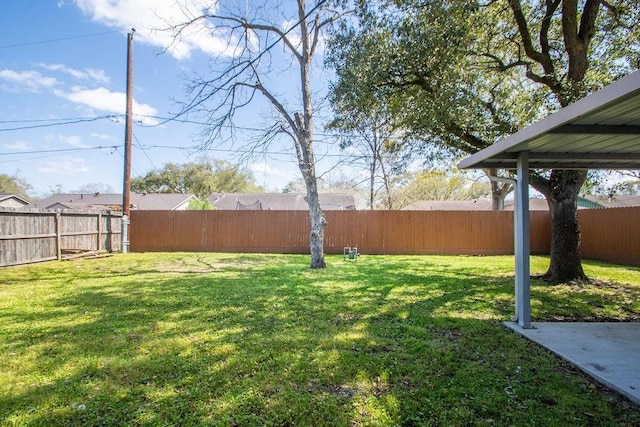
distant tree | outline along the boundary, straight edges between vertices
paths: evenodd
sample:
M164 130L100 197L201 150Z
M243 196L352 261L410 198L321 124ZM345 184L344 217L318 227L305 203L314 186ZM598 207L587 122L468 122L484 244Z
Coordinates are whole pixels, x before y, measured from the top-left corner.
M424 200L466 200L489 199L491 190L488 184L471 180L463 174L459 172L449 172L437 170L413 173L409 175L409 179L406 184L394 192L395 205L399 209L417 201Z
M320 193L338 193L353 196L355 202L357 207L367 206L368 198L366 192L362 187L359 179L344 175L334 176L328 174L318 179L318 189ZM304 193L304 182L300 179L290 181L282 190L282 193Z
M72 193L93 194L97 193L106 194L111 194L115 193L113 187L107 184L101 183L89 183L81 186L74 190L69 191Z
M49 190L43 193L42 193L41 197L43 198L47 198L56 195L61 194L65 192L64 186L61 184L57 184L49 186Z
M640 170L632 170L628 171L623 171L621 172L623 175L631 177L636 180L640 180Z
M372 211L378 205L383 205L388 209L393 209L392 194L391 194L393 175L401 168L395 167L401 161L402 135L394 123L392 116L385 113L382 109L358 111L347 106L334 97L332 101L335 113L334 119L328 124L327 129L339 131L340 148L350 154L346 162L349 167L367 171L368 191L368 206Z
M181 164L168 163L161 169L149 172L144 176L131 179L131 191L138 193L189 193L194 194L201 199L206 199L211 193L262 192L263 188L256 185L252 172L221 160L215 160L203 159L199 161Z
M27 200L31 200L30 194L33 190L32 186L23 179L19 177L17 173L13 175L4 174L0 174L0 194L12 194L18 196Z
M305 191L305 186L304 181L302 178L298 178L290 181L283 187L282 192L283 193L304 193ZM320 181L321 180L317 179L318 183L318 187L320 187Z
M640 195L640 181L637 180L633 181L626 181L619 183L615 185L615 189L614 198L615 194L626 195L636 196Z
M368 193L361 185L361 180L357 177L346 175L337 175L331 176L324 176L320 187L322 192L327 193L337 193L344 194L354 197L355 205L359 208L364 207L368 205Z
M619 195L640 195L640 177L636 176L637 172L629 171L620 172L608 171L588 171L587 179L580 192L581 196L595 196L606 199L612 199Z
M216 207L213 206L210 200L206 199L204 200L196 199L192 199L189 203L187 209L188 210L216 210Z

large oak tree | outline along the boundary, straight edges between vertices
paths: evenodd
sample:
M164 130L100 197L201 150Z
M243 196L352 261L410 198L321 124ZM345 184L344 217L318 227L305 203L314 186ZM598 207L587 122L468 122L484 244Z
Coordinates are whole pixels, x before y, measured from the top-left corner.
M532 1L516 0L470 1L397 0L393 2L362 1L358 21L342 27L333 40L334 49L330 62L336 69L338 78L334 90L345 100L357 104L385 99L408 128L430 140L466 153L477 152L554 110L563 107L638 67L639 50L640 6L639 2L590 0L548 0ZM585 278L580 259L580 233L577 218L577 194L586 177L585 171L550 170L532 172L531 185L547 197L552 219L551 264L544 277L551 282L556 283Z
M31 193L33 189L32 186L23 179L19 177L17 173L13 175L10 175L2 173L0 176L0 194L15 195L23 198L27 200L32 200L28 193Z
M211 160L205 158L195 162L179 163L167 163L160 169L149 171L147 175L131 178L131 191L138 193L187 193L194 194L202 200L207 199L210 194L216 192L232 193L237 192L263 192L263 189L256 185L255 180L250 171L245 170L240 167L221 160Z

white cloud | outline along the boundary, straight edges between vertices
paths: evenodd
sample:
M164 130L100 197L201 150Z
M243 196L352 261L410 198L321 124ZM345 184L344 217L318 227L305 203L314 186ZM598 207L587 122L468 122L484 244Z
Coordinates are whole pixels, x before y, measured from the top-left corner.
M106 134L92 133L90 135L92 138L106 140L114 140L115 138L114 136Z
M71 175L79 173L87 173L92 170L86 165L84 158L65 156L67 157L59 157L55 160L47 161L42 162L40 167L36 168L39 173L43 173L67 175Z
M133 28L137 29L134 38L138 41L165 49L177 59L188 58L193 50L200 50L209 54L230 55L229 39L222 30L213 28L204 21L198 21L192 24L178 39L174 41L171 32L164 30L173 25L189 21L210 9L211 5L217 3L204 0L135 0L75 0L75 4L85 15L90 16L93 20L114 28L118 28L128 32ZM214 29L218 34L213 37L211 33Z
M68 145L79 148L87 148L91 146L82 142L82 138L80 136L74 135L58 135L58 139L62 142Z
M6 69L0 70L0 79L8 81L19 87L26 89L30 91L37 92L42 88L51 88L57 85L58 81L54 78L50 77L46 77L36 71L31 70L25 71L17 71Z
M31 148L31 146L29 142L21 141L14 141L16 142L7 143L3 145L4 148L14 150L20 150L22 151L27 150Z
M87 68L83 70L79 70L67 67L62 64L52 64L40 63L36 65L51 71L59 71L65 73L74 77L75 78L83 80L91 80L95 81L99 83L109 83L110 79L107 75L104 70L95 69L91 68Z
M290 41L292 45L299 49L300 49L302 43L302 39L300 33L299 26L297 26L298 20L287 20L282 23L282 30L286 32L290 31L286 36ZM293 28L295 24L296 28Z
M43 139L45 143L51 144L55 144L56 148L60 146L56 143L62 143L66 145L69 145L75 148L88 148L92 146L82 142L82 137L75 135L51 134L46 134Z
M124 114L126 111L126 94L123 92L113 92L103 87L92 89L88 89L77 86L74 86L69 94L58 90L56 94L73 102L87 106L97 110L119 114ZM148 124L157 124L158 120L145 116L157 116L157 110L153 107L147 104L140 104L134 101L133 104L133 110L134 120L141 120Z
M279 179L290 180L294 179L298 176L290 169L285 169L275 168L265 162L257 162L252 164L247 167L256 175L256 178L262 177Z

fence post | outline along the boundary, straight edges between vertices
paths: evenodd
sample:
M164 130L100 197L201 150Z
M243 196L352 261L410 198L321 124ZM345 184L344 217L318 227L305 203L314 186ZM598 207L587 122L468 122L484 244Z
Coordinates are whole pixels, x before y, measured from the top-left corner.
M128 228L129 223L130 223L129 219L127 215L123 214L122 219L121 231L122 247L121 246L122 253L128 253L129 251Z
M114 220L114 216L112 211L109 211L106 216L106 227L105 234L106 232L105 246L105 250L108 252L112 252L113 248L113 244L112 240L113 236L113 228L112 221Z
M97 227L97 249L95 250L99 251L101 250L102 234L102 213L98 211L97 222L98 220Z
M62 259L61 254L61 220L62 216L60 210L56 211L55 219L55 223L56 245L56 257L59 262Z

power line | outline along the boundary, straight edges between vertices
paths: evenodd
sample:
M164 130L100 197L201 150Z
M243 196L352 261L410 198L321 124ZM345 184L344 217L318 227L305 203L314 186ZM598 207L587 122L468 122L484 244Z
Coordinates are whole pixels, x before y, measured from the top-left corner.
M64 41L72 40L97 36L116 33L121 31L119 30L110 30L112 31L107 31L96 33L64 37L63 38L51 39L16 44L0 46L0 49L8 49L35 45L53 43Z
M161 120L162 123L173 122L188 124L193 124L203 126L209 125L209 123L202 121L183 119L152 115L146 115L136 114L140 117ZM235 129L245 131L260 132L264 132L266 128L258 128L226 124L219 127L227 129ZM319 132L314 132L314 135L328 137L345 137L343 136L360 137L357 134L347 135L340 133L335 134ZM148 128L157 127L161 125L146 125L141 123L137 123L139 127Z
M147 152L147 148L141 144L135 132L132 132L133 137L137 143L136 148L140 149L143 153L154 169L154 170L158 170L157 166L154 163L151 159Z
M0 128L0 132L7 131L34 129L44 127L50 127L89 122L107 119L119 119L124 117L124 114L111 114L102 116L71 118L47 119L4 120L0 120L0 124L27 123L45 123L33 125L8 128ZM164 116L152 115L135 114L135 116L145 118L161 120L163 123L172 122L205 126L210 123L194 120L173 118ZM263 132L265 128L259 128L227 124L222 127L229 129L233 128L242 131ZM351 135L325 133L323 132L314 132L314 135L332 138L342 137ZM137 126L143 128L154 128L160 125L146 125L140 122L135 122ZM350 136L353 137L358 137L357 133Z
M84 117L62 118L35 119L10 120L0 120L0 124L15 123L32 123L47 122L66 121L70 121L86 119L91 119L98 118L106 116L95 116L93 117ZM113 115L113 117L124 117L123 113L117 115Z
M201 151L235 154L257 154L274 155L291 156L293 152L287 151L258 151L250 149L232 149L212 148L208 148ZM138 146L136 147L142 150L146 150L158 148L165 149L175 149L183 151L194 150L198 148L193 146L189 147L180 146L162 145L151 145L149 146ZM325 154L321 157L344 157L349 155L345 153L346 154Z
M58 126L90 122L107 119L112 119L117 118L122 116L120 115L104 115L106 116L89 117L85 118L69 119L52 119L49 121L60 120L66 120L54 123L47 123L34 125L13 127L11 128L1 128L0 132L34 129L41 128ZM31 121L22 121L22 123L37 122L45 122L50 120L35 120ZM21 123L21 121L6 121L1 123Z
M12 153L0 153L0 156L8 155L11 156L11 155L18 156L26 154L46 154L23 158L13 158L9 160L0 160L0 164L7 163L12 163L26 161L30 161L39 159L59 156L62 153L84 151L96 150L101 149L111 149L111 154L118 151L118 146L102 146L98 147L83 148L67 149L42 150Z
M27 151L22 151L10 153L0 153L0 156L9 155L37 154L52 153L67 152L82 151L86 151L104 149L117 149L119 146L99 146L95 147L85 147L62 149L41 150Z

